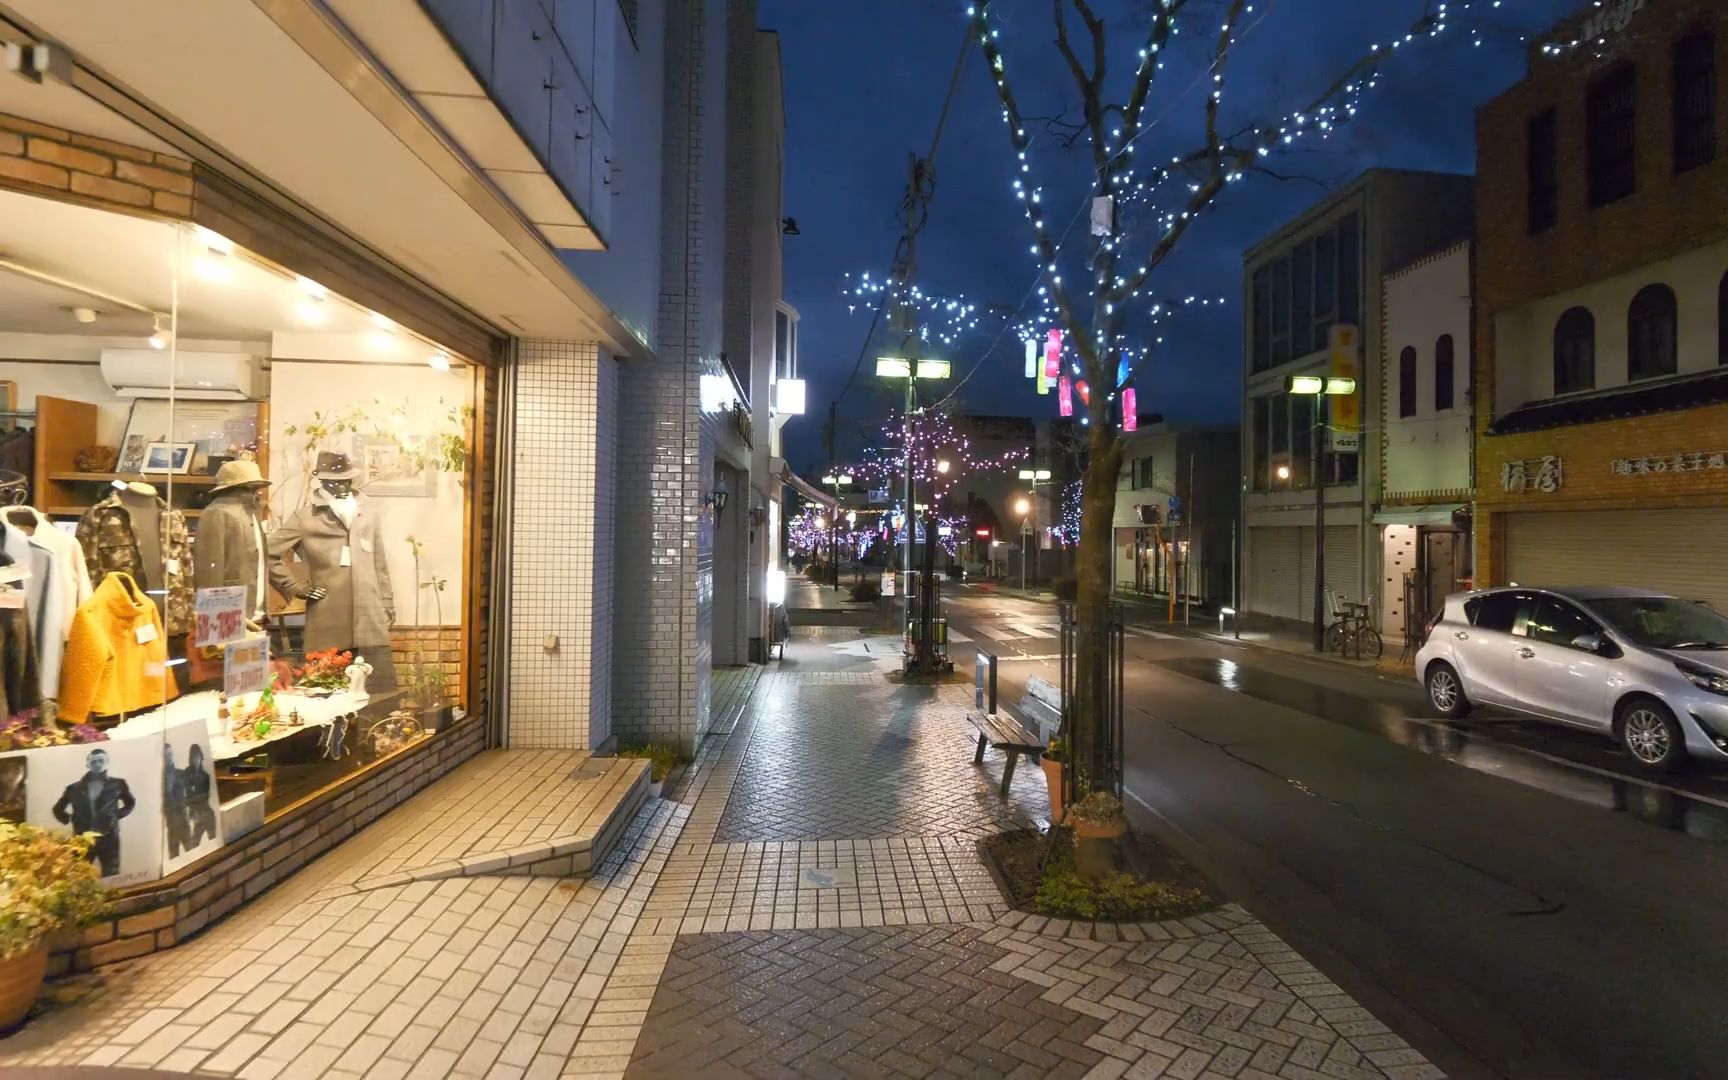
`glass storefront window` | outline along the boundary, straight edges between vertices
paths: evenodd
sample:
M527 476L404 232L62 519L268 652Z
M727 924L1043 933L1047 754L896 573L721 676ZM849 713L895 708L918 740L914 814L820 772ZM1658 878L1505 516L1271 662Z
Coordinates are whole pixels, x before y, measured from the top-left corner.
M0 745L0 816L102 834L93 856L116 886L151 881L207 856L290 807L464 722L469 704L473 462L478 367L357 303L202 228L0 191L0 397L0 682L7 728Z

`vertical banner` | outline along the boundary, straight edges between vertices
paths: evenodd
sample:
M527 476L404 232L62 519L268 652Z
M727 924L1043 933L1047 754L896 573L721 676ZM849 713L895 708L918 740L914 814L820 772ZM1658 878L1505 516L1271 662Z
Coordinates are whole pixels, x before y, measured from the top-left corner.
M1122 431L1127 432L1137 431L1137 394L1135 388L1129 387L1122 390Z
M1329 339L1332 376L1357 379L1357 392L1349 395L1328 396L1324 399L1330 403L1331 411L1330 425L1335 437L1341 435L1350 437L1346 442L1353 442L1360 430L1360 343L1359 328L1352 324L1339 324L1331 327Z
M1129 352L1125 349L1120 356L1116 382L1116 388L1120 389L1128 383L1132 371Z
M1059 407L1059 414L1064 417L1070 417L1073 413L1072 383L1068 376L1064 375L1059 378L1058 385Z
M1076 381L1075 386L1083 405L1089 406L1090 400L1090 387L1088 382L1084 379Z
M1052 328L1048 333L1045 350L1045 373L1047 378L1053 381L1060 377L1061 367L1062 334L1059 329Z
M1027 379L1037 378L1038 362L1038 343L1035 339L1029 338L1024 341L1025 349L1025 361L1024 374Z

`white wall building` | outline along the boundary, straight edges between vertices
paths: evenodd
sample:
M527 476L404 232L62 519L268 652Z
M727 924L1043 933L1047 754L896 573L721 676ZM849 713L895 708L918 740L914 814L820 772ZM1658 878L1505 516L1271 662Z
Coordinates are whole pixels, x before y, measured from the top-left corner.
M1469 577L1469 505L1473 486L1471 372L1471 254L1469 242L1461 242L1386 275L1381 291L1380 401L1381 505L1374 518L1381 546L1380 627L1387 640L1402 638L1451 592L1466 587Z

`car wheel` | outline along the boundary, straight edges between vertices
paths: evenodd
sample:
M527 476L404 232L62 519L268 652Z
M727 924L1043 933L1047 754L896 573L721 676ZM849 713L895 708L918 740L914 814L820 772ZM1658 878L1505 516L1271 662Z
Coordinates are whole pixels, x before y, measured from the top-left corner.
M1470 713L1473 707L1465 695L1460 677L1448 663L1438 662L1429 667L1425 681L1431 705L1443 716L1449 719L1462 719Z
M1659 702L1649 698L1635 698L1621 706L1617 724L1622 744L1638 766L1651 772L1666 773L1678 770L1687 759L1683 732L1672 712Z

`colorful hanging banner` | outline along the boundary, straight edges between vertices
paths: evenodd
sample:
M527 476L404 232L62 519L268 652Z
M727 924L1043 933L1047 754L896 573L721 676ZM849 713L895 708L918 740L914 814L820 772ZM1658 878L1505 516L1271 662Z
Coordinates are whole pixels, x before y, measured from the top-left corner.
M1072 383L1068 376L1064 375L1059 378L1058 386L1059 404L1059 414L1064 417L1072 416L1073 412Z
M1090 401L1089 392L1090 389L1089 384L1086 380L1078 380L1076 383L1076 388L1083 404L1089 406Z
M1121 399L1122 403L1122 431L1127 432L1137 431L1137 397L1136 390L1131 386L1122 391Z
M1118 389L1125 386L1131 376L1131 365L1128 352L1124 350L1121 354L1116 383Z
M1058 379L1061 374L1061 361L1062 335L1060 330L1052 328L1048 333L1045 350L1045 371L1048 378L1052 380Z
M1024 376L1029 379L1036 378L1038 365L1038 343L1035 339L1029 338L1024 342L1025 348L1025 361Z

